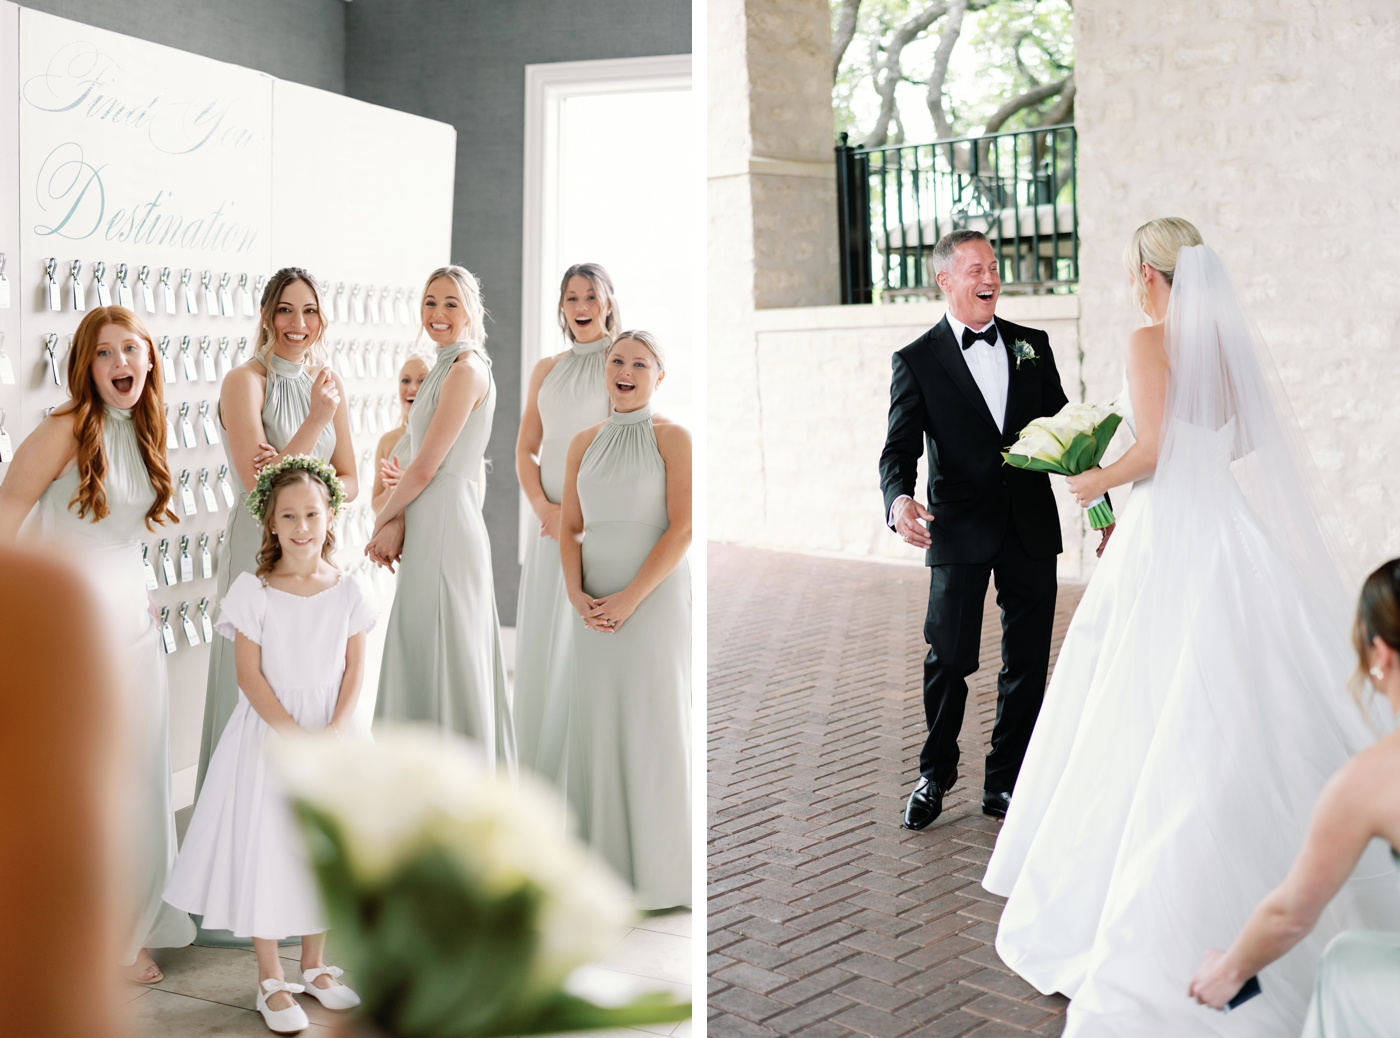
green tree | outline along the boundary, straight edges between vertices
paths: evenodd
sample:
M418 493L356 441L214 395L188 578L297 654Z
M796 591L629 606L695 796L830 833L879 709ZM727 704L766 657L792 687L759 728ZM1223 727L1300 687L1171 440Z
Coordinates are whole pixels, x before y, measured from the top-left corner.
M1072 0L831 0L833 95L837 127L869 146L904 142L907 120L899 105L914 102L916 88L921 93L932 135L938 139L1060 123L1072 120L1074 99L1072 22Z

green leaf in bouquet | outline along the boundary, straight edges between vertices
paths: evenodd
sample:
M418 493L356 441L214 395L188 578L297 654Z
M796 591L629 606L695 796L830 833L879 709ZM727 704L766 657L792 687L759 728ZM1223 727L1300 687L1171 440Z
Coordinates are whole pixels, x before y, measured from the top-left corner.
M1066 475L1070 474L1060 465L1046 460L1008 452L1003 452L1002 456L1005 464L1028 471Z
M1070 474L1081 474L1090 467L1089 461L1093 456L1097 446L1093 434L1089 432L1082 432L1075 435L1066 450L1064 457L1064 467Z
M1110 413L1094 430L1094 435L1097 445L1095 453L1089 467L1093 467L1099 465L1122 419L1121 415L1117 413Z

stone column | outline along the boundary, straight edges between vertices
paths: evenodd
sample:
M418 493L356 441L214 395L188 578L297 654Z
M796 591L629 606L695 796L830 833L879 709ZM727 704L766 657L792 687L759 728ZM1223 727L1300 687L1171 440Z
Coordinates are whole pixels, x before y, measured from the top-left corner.
M830 66L830 15L827 0L712 0L708 5L708 363L709 377L710 535L717 540L760 540L769 510L762 452L762 405L752 316L756 309L839 304L839 280Z

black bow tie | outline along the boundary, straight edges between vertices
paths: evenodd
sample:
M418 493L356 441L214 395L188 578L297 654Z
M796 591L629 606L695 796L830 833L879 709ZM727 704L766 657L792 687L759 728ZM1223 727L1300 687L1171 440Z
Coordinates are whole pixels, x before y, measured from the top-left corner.
M967 350L972 344L980 340L986 341L989 345L996 346L998 339L998 332L994 322L981 332L974 331L969 327L964 327L961 344L963 350Z

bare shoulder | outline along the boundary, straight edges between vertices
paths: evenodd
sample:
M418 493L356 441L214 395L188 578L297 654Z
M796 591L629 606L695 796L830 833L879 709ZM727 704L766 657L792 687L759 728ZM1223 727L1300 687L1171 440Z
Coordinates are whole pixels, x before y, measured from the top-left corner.
M376 460L383 459L389 455L402 437L406 430L402 425L385 433L381 436L376 449Z
M662 415L653 415L652 424L659 448L690 446L691 437L687 428Z
M1164 324L1153 324L1136 329L1128 338L1128 350L1129 354L1138 353L1156 353L1165 356L1164 337Z
M261 393L265 384L266 370L258 359L254 358L232 368L225 376L221 389L221 394L228 392L246 394L254 391Z
M339 373L328 364L323 366L322 370L326 371L337 388L343 395L345 388L344 383Z
M537 384L544 379L557 363L563 354L559 353L554 355L544 357L538 360L532 371L531 378L532 384Z

